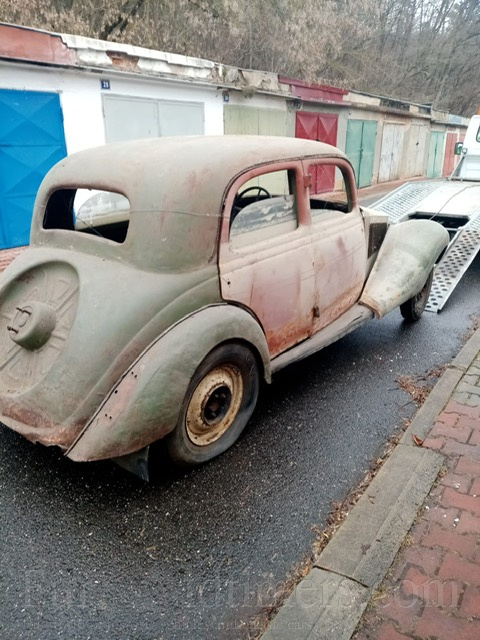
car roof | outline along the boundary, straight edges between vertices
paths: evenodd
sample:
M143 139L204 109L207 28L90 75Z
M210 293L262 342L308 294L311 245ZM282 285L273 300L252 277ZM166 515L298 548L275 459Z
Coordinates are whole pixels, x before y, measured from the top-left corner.
M222 214L225 190L238 175L258 165L307 158L335 157L345 159L345 155L334 147L319 142L293 138L266 136L190 136L184 137L157 138L114 143L74 153L61 161L51 169L44 179L37 195L32 226L31 245L66 247L74 246L76 250L92 251L107 257L119 257L147 270L176 272L195 269L215 263L216 259L219 219ZM43 228L44 214L50 196L55 190L87 188L117 192L125 195L129 199L131 215L127 238L124 244L104 243L100 246L97 241L83 234L77 234L73 246L70 233Z
M334 157L346 159L345 155L333 146L320 142L295 138L270 136L183 136L147 139L113 143L75 153L62 160L49 172L41 187L44 195L58 188L78 187L82 186L121 192L129 198L133 209L153 210L157 208L172 211L194 212L207 215L219 215L223 193L232 179L245 170L266 163L312 157Z

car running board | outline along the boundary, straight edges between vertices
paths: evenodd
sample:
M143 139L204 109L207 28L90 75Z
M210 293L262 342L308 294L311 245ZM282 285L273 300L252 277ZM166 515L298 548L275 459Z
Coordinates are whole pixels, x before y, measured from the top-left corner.
M297 361L311 355L341 338L374 317L373 311L362 305L356 304L341 316L329 325L311 337L278 356L273 359L271 363L271 371L274 373L293 362Z

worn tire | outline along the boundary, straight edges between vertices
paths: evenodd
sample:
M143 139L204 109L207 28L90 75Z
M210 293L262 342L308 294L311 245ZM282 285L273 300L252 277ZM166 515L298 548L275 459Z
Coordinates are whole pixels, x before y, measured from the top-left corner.
M258 396L260 379L258 366L255 356L248 347L234 343L227 343L212 350L198 367L190 383L182 405L177 426L167 439L167 448L171 459L180 466L189 467L201 464L219 455L231 447L241 434L254 410Z
M418 321L422 315L426 307L430 293L433 279L433 268L420 292L405 302L400 307L400 311L405 321L410 322Z

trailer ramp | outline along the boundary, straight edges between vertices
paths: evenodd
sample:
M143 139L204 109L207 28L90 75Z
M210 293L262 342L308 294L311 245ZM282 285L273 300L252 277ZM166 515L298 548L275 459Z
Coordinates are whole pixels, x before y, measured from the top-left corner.
M460 229L448 247L443 257L435 269L431 292L426 310L437 312L441 311L460 280L480 250L480 209L475 217L471 217L468 223Z
M374 209L388 214L391 222L397 222L409 214L416 211L419 203L436 190L442 182L429 180L431 181L419 181L406 183L370 206Z
M442 258L435 269L431 293L426 310L433 312L441 311L457 285L480 250L480 187L479 183L441 181L422 181L406 183L371 206L372 208L388 214L392 223L413 217L420 213L423 218L427 215L433 219L437 216L443 216L448 202L449 215L460 216L465 212L465 202L460 203L459 210L455 211L454 191L458 190L458 196L465 200L465 191L470 189L474 197L463 225L454 230L449 229L453 237ZM436 196L442 196L442 191L448 197L443 207L428 206L429 201L436 200Z

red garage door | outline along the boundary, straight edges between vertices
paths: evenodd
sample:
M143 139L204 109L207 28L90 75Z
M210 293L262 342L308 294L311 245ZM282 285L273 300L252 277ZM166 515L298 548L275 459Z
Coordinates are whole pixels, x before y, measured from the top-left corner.
M298 111L296 118L296 137L305 139L321 141L336 146L337 140L338 116L333 114L328 114ZM333 166L331 167L323 167L317 171L314 177L314 183L311 190L314 194L333 190L335 181L335 170Z
M444 161L443 172L443 176L449 176L452 172L455 166L455 157L454 153L455 147L458 137L456 133L450 132L448 134L447 132L446 143Z

